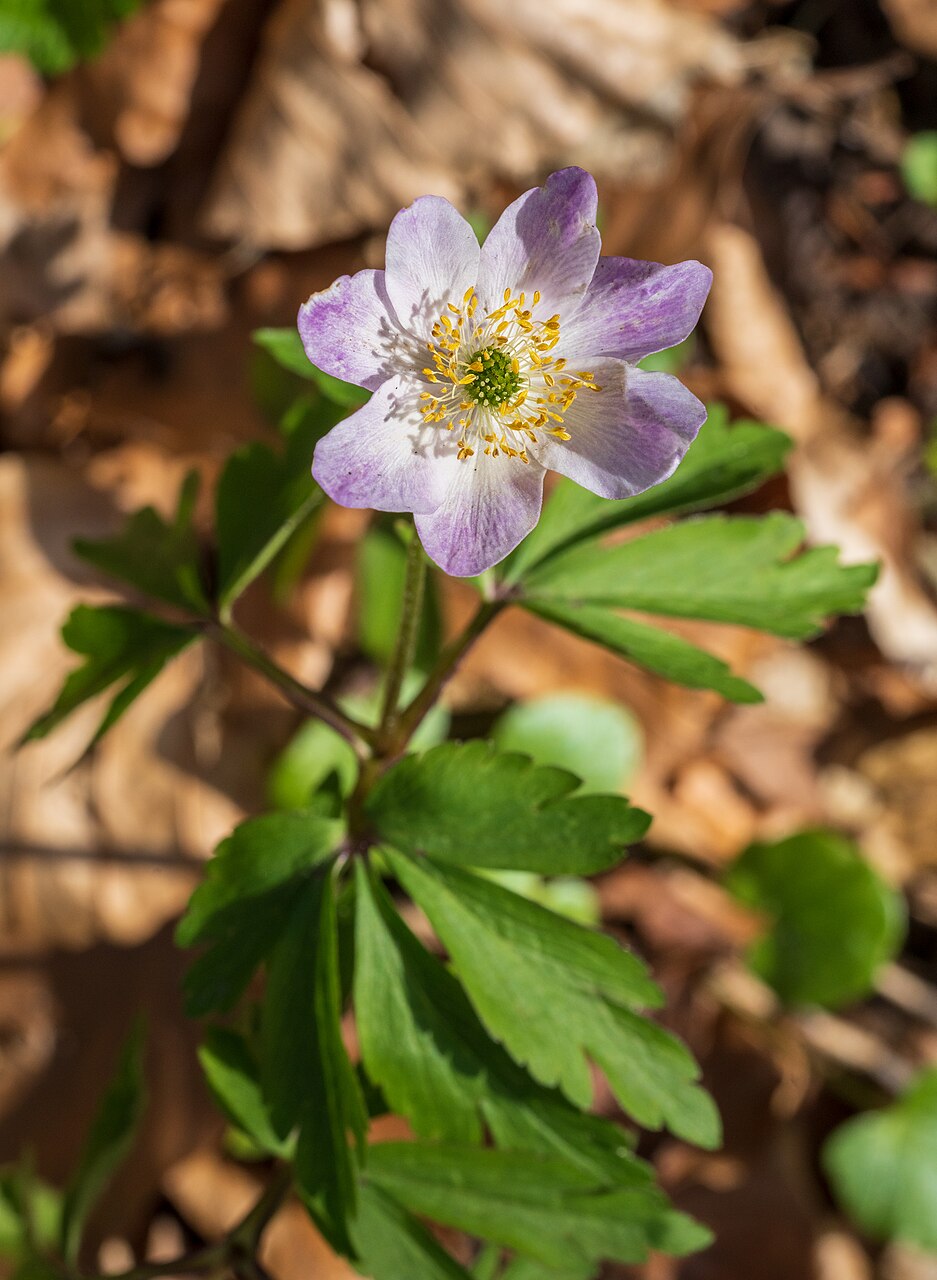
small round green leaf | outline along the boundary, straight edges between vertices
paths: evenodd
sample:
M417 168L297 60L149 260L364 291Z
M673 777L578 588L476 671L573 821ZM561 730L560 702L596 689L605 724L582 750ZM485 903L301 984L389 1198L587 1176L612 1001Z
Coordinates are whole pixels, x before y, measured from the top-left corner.
M855 1117L834 1132L823 1150L823 1163L839 1202L856 1223L874 1239L898 1240L925 1250L937 1250L937 1069L923 1072L897 1102L883 1110Z
M864 859L855 844L836 833L814 829L773 844L753 844L742 854L727 875L727 887L740 901L765 915L767 927L747 957L753 970L788 1004L815 1004L834 1007L862 997L870 991L878 968L895 954L903 937L905 921L903 900Z
M540 698L512 707L501 716L493 730L493 738L499 749L527 754L538 764L563 767L582 779L582 792L608 793L620 791L634 775L640 763L643 747L641 728L633 715L609 700L578 694L568 693Z
M908 191L914 198L928 204L937 205L937 131L925 131L916 134L910 138L905 147L901 161L902 176Z

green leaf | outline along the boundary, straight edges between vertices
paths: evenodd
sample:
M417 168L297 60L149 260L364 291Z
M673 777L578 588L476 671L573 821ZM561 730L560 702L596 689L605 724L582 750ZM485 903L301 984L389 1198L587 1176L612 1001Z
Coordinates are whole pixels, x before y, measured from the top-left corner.
M535 530L503 565L502 572L508 581L515 582L535 566L560 551L614 529L652 515L686 513L719 505L753 490L781 468L792 442L783 432L753 421L738 421L730 427L725 406L710 405L709 418L672 478L633 498L610 502L564 479L557 485Z
M187 1013L192 1017L229 1010L243 992L256 969L274 946L288 921L299 890L318 866L334 852L343 831L338 823L309 812L290 812L266 815L243 823L219 846L178 927L176 939L183 948L205 943L206 949L190 968L185 984Z
M804 832L776 843L751 845L731 867L725 885L738 899L767 916L767 929L750 950L749 963L756 973L774 988L785 1003L837 1006L865 996L872 988L876 971L897 953L903 938L905 923L903 898L876 873L852 842L832 832L817 830Z
M169 659L176 656L198 637L192 629L171 624L133 609L116 606L93 607L81 605L72 612L62 628L62 639L67 646L87 660L69 674L53 706L35 721L24 736L24 743L44 737L82 704L123 681L92 740L97 741L117 720L131 703L161 671Z
M198 472L191 471L181 486L175 518L168 524L152 507L146 507L130 516L123 530L115 538L99 541L75 540L75 553L98 569L154 598L200 614L208 614L209 606L200 578L198 539L192 524L192 517L200 482Z
M724 662L670 632L598 607L550 603L535 600L522 602L529 611L586 639L592 640L656 674L688 687L712 689L731 701L742 703L755 703L763 700L761 693L747 681L734 675Z
M22 1263L34 1249L57 1251L61 1239L62 1193L40 1180L33 1171L27 1158L18 1166L0 1170L0 1256Z
M901 168L902 176L908 191L914 198L928 204L937 206L937 131L922 131L912 136L906 143L901 160Z
M695 335L691 334L688 338L674 346L652 354L644 358L638 362L638 367L647 372L660 372L678 376L684 368L692 359L696 343ZM715 409L720 411L727 417L723 406L715 406Z
M863 1230L875 1239L900 1241L924 1250L937 1252L937 1215L934 1211L937 1180L937 1070L931 1068L921 1073L910 1088L898 1101L883 1110L855 1117L836 1130L823 1148L823 1163L840 1204Z
M416 1214L496 1242L553 1267L578 1266L603 1259L625 1262L643 1262L651 1248L679 1256L703 1247L712 1240L709 1231L672 1209L661 1190L647 1185L609 1188L561 1158L470 1147L435 1146L417 1143L383 1143L371 1148L367 1179Z
M295 328L262 328L253 332L253 340L271 355L283 367L303 378L313 381L327 398L337 404L350 408L358 408L369 400L371 394L364 389L328 374L311 363L306 355L299 333Z
M580 781L566 770L537 766L525 756L497 753L488 742L476 741L465 743L445 743L419 756L407 756L379 779L364 808L380 839L398 848L464 865L554 873L587 874L612 866L622 859L624 847L644 835L650 818L619 796L574 794Z
M88 1214L129 1151L145 1105L143 1066L144 1032L141 1022L133 1030L123 1051L114 1077L104 1095L77 1168L71 1178L64 1197L61 1230L61 1247L65 1261L73 1265L77 1260L83 1230Z
M634 775L640 765L643 745L641 728L635 717L611 700L579 694L568 693L541 697L513 706L498 719L492 730L492 738L499 751L526 754L538 765L552 765L566 770L582 779L580 793L618 792Z
M360 1259L359 1269L374 1280L471 1280L469 1274L451 1257L425 1228L393 1199L374 1186L365 1184L360 1187L358 1210L352 1229L353 1242Z
M0 51L24 54L42 74L54 75L66 71L79 60L92 58L103 51L114 24L132 14L143 0L63 0L5 0L0 16Z
M485 1125L501 1147L559 1155L610 1183L649 1183L651 1171L629 1153L626 1136L612 1123L577 1111L561 1094L538 1084L489 1037L457 981L440 961L428 953L398 916L376 876L359 864L357 879L355 1010L361 1053L370 1080L377 1083L392 1110L408 1118L419 1137L458 1144L479 1143Z
M206 1032L204 1041L198 1051L199 1060L216 1103L232 1124L249 1137L262 1152L285 1158L290 1154L291 1144L279 1137L271 1125L261 1087L258 1065L244 1037L227 1028L213 1027Z
M297 529L324 501L324 496L312 478L311 469L314 442L307 427L299 427L289 435L283 453L277 454L265 444L255 442L241 447L227 461L216 490L216 528L219 555L217 596L222 616L229 614L234 601L265 568Z
M261 1020L261 1078L274 1129L284 1140L296 1126L299 1130L294 1168L305 1205L329 1241L343 1252L354 1252L347 1226L356 1209L357 1177L355 1158L347 1136L353 1134L360 1149L368 1116L341 1034L341 999L334 890L331 868L324 868L295 895L292 912L267 962L267 985Z
M558 1086L577 1106L588 1107L592 1094L589 1058L603 1070L623 1108L641 1125L656 1129L666 1124L676 1133L704 1147L717 1145L719 1120L710 1098L694 1083L699 1071L685 1047L662 1028L639 1015L635 1010L660 1004L660 994L639 960L609 938L560 917L498 885L457 868L386 853L391 868L411 897L425 912L450 955L457 974L487 1031L544 1086Z
M531 600L575 605L599 605L738 624L801 640L814 634L831 615L859 612L878 571L875 565L839 566L835 547L815 548L796 555L805 535L801 522L787 514L774 513L762 518L716 516L683 522L612 547L576 546L532 572L526 587Z
M387 666L394 651L399 630L406 570L407 549L392 527L379 521L372 524L359 548L356 579L358 636L362 650L379 665ZM441 646L442 624L435 576L427 575L413 666L426 671L435 660Z

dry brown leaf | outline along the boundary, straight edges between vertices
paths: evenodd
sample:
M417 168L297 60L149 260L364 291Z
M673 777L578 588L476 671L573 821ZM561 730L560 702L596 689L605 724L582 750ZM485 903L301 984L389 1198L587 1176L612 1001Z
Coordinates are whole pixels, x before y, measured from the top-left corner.
M204 212L209 231L266 247L301 248L383 225L400 206L426 190L462 199L493 172L516 182L538 175L554 164L583 163L601 175L655 176L668 161L673 132L688 111L692 86L707 79L729 84L742 76L745 65L741 45L715 23L701 15L673 10L664 0L621 0L599 4L570 0L504 5L491 0L363 0L360 9L348 0L285 0L269 25L263 54Z
M913 664L929 682L937 679L937 610L916 578L912 552L916 532L913 509L904 485L907 460L888 439L870 445L842 409L824 397L785 307L769 279L757 241L742 228L723 224L710 233L708 261L714 270L714 284L706 315L707 330L724 369L727 389L757 415L790 431L798 446L788 466L795 508L805 521L811 542L838 544L847 563L879 560L883 569L867 605L867 619L879 648L895 662Z
M882 7L898 40L909 48L930 58L937 57L937 11L932 0L882 0Z

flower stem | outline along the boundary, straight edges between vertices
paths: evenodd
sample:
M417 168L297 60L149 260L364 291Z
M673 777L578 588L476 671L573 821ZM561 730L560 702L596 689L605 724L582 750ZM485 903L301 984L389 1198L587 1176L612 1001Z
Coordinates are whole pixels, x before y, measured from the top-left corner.
M375 739L374 731L348 716L321 694L315 692L280 667L246 635L231 624L212 622L205 627L206 634L234 653L273 684L291 704L308 715L321 719L343 737L352 746L359 758L364 758Z
M422 689L397 718L393 744L397 751L402 750L433 706L442 689L474 642L506 605L506 600L488 600L480 604L475 614L463 632L445 647Z
M421 618L427 566L426 557L415 528L411 527L411 535L407 550L406 568L400 622L394 652L387 672L379 731L379 741L383 742L388 736L392 736L402 688L407 673L413 661Z

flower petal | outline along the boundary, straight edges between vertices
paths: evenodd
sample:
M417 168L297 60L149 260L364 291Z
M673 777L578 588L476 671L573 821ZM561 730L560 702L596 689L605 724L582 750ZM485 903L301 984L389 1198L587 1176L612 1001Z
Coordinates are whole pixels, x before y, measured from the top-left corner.
M479 252L478 240L470 225L446 199L434 196L423 196L396 215L389 229L386 248L386 283L387 291L401 324L410 331L425 336L449 301L459 306L467 289L475 283L478 270Z
M712 283L712 270L697 261L687 261L670 266L615 257L601 258L584 301L578 312L563 321L559 353L576 362L606 355L633 362L683 341L695 327Z
M486 457L481 455L459 463L445 500L436 511L416 515L416 526L427 554L449 575L464 577L474 576L493 566L509 554L537 523L541 511L544 471L533 459L527 466L515 459Z
M590 369L602 390L597 393L581 391L563 419L572 439L566 442L546 438L537 448L537 456L544 467L557 471L604 498L619 499L644 491L670 476L685 454L706 417L706 408L676 377L661 373L648 373L617 360L593 360Z
M397 371L402 363L416 365L413 344L402 331L387 294L383 270L363 270L354 275L341 277L328 289L312 295L300 309L297 324L307 356L319 368L332 375L373 391Z
M542 187L531 189L507 207L487 237L481 251L477 288L482 310L492 310L501 304L506 287L515 295L524 290L535 318L545 318L577 306L585 295L599 257L601 242L596 226L597 194L594 179L584 170L573 167L553 173ZM543 296L537 309L532 307L532 294L537 289Z
M419 411L419 394L422 384L415 379L397 376L380 385L367 404L335 426L316 446L312 469L315 479L332 499L343 506L398 512L428 512L443 503L454 472L459 469L454 442L448 433L425 425Z

